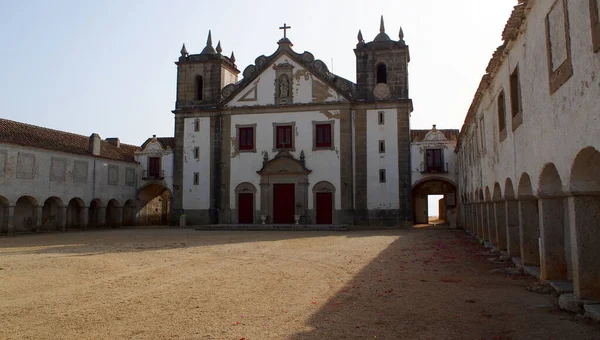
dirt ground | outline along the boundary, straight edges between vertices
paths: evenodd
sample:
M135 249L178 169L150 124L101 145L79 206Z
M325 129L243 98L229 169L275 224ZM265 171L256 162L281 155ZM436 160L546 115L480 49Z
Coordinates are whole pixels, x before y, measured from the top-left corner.
M506 265L491 263L479 244L464 232L437 228L422 228L403 231L318 232L221 232L157 229L132 229L0 237L0 339L83 339L87 338L180 339L594 339L600 339L600 325L558 310L555 296L526 291L535 280L525 276L488 272Z

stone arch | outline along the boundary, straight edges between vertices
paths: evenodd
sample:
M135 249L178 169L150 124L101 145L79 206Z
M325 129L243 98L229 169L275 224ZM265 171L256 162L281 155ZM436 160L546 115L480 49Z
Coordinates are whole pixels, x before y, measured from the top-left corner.
M36 199L30 196L21 196L16 202L14 212L14 225L15 231L32 231L36 229L37 222L38 216L38 203Z
M569 222L572 250L572 272L575 295L580 298L600 299L600 257L596 255L600 241L600 152L592 147L586 147L577 154L571 168L570 179L569 183L571 195L568 199Z
M65 217L63 213L63 203L61 199L55 196L47 198L42 208L42 214L41 229L45 231L56 230L60 230L61 228L62 222Z
M430 195L444 195L444 200L442 206L442 211L438 211L441 219L451 224L455 223L453 213L456 205L455 201L453 205L449 205L448 198L450 195L454 195L454 200L456 200L457 189L454 182L445 178L437 176L428 176L418 181L413 185L412 196L413 222L416 224L429 224L428 197ZM453 214L447 214L445 213L447 211Z
M130 199L125 202L123 209L123 216L122 225L129 226L133 226L137 223L135 223L136 218L137 206L135 200Z
M486 186L485 189L485 194L484 198L486 202L490 202L491 200L491 194L490 190L488 186Z
M135 209L139 209L139 224L144 225L169 225L172 209L172 192L164 185L160 183L150 183L139 188L137 195L140 206Z
M504 193L504 198L508 200L511 199L515 199L515 193L512 181L510 178L507 178L505 182Z
M501 201L502 199L502 193L500 184L497 181L494 185L492 197L493 202L494 201Z
M313 193L322 192L326 192L335 193L336 191L335 186L329 182L327 181L320 181L314 185L312 189Z
M88 211L88 225L93 228L98 228L103 226L104 224L103 204L100 199L96 198L91 201Z
M376 84L383 83L387 84L387 67L385 63L381 62L377 64L376 69Z
M592 147L586 147L579 152L574 160L571 168L570 183L570 192L577 194L583 194L587 193L600 194L600 152Z
M106 209L106 215L105 219L107 227L116 227L121 226L122 218L122 207L120 203L115 199L111 199L108 203Z
M482 189L478 189L477 194L477 199L481 202L485 201L484 200L484 193Z
M84 201L80 198L76 197L77 198L72 198L69 202L67 206L66 227L68 229L82 229L86 227L84 217L85 210L85 205Z
M518 199L528 198L532 198L533 196L532 184L531 183L530 177L527 173L523 173L521 176L518 187L517 195Z
M8 233L9 213L8 209L10 204L9 200L3 196L0 195L0 234L4 233Z
M236 217L238 224L254 224L256 219L256 207L257 201L256 197L257 189L252 183L248 182L242 182L237 185L235 189L235 194L236 212L232 215Z
M553 163L547 163L544 167L539 177L538 194L540 196L548 197L553 196L563 196L562 182L557 170Z

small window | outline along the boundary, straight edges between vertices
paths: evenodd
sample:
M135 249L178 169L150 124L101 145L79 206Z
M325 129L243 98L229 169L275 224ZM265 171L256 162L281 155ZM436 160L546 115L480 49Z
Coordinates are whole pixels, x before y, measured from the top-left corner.
M200 158L199 155L199 147L194 147L194 157L195 159L199 159Z
M199 120L195 120L194 123L194 130L195 132L199 132L200 130L200 122Z
M385 64L382 63L377 66L377 84L382 83L387 83L387 69Z
M385 153L385 142L384 140L380 140L379 143L379 153Z
M384 169L380 169L379 172L379 182L381 183L385 183L386 181L386 170Z
M378 114L378 123L379 125L383 125L385 122L385 111L379 111Z
M499 130L500 132L505 130L506 125L506 121L505 112L506 114L505 105L505 98L504 93L502 90L498 96L497 102L498 101L497 105L498 113L498 123Z
M193 185L199 185L199 173L197 172L195 172L193 176Z
M331 148L332 144L332 128L331 130L332 125L328 123L324 124L315 124L315 144L316 148Z
M290 125L284 125L282 126L276 126L276 148L279 149L293 149L292 126Z
M239 127L238 130L238 149L241 151L255 151L254 141L255 143L254 131L254 127Z
M511 109L512 117L517 116L521 111L521 100L520 96L521 96L519 77L519 71L517 66L513 72L510 77L511 104Z
M600 0L590 0L590 8L592 37L593 47L593 51L596 52L600 51Z
M197 77L196 75L195 88L195 99L199 101L203 100L203 77L199 75Z

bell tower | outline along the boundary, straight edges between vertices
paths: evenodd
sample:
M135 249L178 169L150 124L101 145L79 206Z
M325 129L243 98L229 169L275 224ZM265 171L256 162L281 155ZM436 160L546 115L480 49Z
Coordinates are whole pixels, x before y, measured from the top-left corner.
M176 109L193 106L202 106L209 105L213 106L219 103L221 96L221 90L228 84L237 82L239 71L235 64L235 57L232 51L231 57L222 56L222 50L220 40L215 49L213 46L211 32L209 31L206 45L200 54L189 54L184 43L181 50L179 60L175 63L178 67L177 74L177 90Z
M359 99L370 101L377 101L407 99L409 98L408 84L408 64L410 60L409 49L404 40L404 33L400 27L398 41L394 41L386 34L385 29L383 15L380 22L380 32L372 42L365 43L361 32L359 29L358 38L358 43L354 51L356 56L356 78L358 95Z

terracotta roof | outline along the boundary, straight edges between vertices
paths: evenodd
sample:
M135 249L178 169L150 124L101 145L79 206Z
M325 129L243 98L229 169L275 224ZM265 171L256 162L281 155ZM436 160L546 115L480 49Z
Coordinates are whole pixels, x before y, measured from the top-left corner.
M156 137L157 140L161 145L163 149L172 149L172 151L175 147L175 138L173 137ZM149 138L141 145L141 149L144 149L147 145L154 138Z
M422 142L425 137L431 130L432 129L423 130L417 129L415 130L410 130L411 136L411 142ZM459 130L457 129L437 129L437 131L442 132L447 140L452 140L456 141L459 134Z
M504 56L508 54L509 48L508 46L509 42L517 38L520 32L520 29L527 16L526 10L530 0L518 0L518 4L514 8L509 19L508 20L502 33L503 44L496 49L486 69L486 73L482 78L479 85L467 114L459 135L456 150L460 148L461 141L468 126L472 120L480 103L484 91L489 87L495 76L499 67L503 63Z
M121 143L119 148L105 140L101 141L101 152L99 156L93 156L89 151L89 137L62 131L50 129L0 118L0 143L14 144L28 147L32 147L81 155L108 159L129 162L135 162L134 157L134 152L140 148L137 146Z

